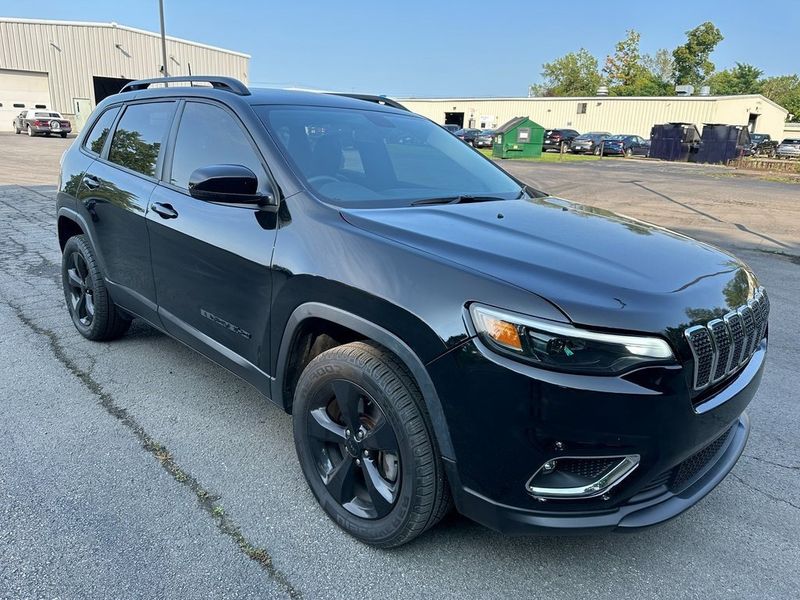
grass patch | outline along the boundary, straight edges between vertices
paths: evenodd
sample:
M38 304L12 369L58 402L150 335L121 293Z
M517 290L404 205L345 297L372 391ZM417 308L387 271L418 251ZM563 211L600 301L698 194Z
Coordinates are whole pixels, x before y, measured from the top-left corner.
M552 152L547 152L536 158L527 158L523 157L510 159L506 160L519 160L535 162L569 162L592 161L600 160L599 157L592 155L577 154L567 153L562 156L560 153ZM481 153L489 158L492 158L492 149L478 149Z

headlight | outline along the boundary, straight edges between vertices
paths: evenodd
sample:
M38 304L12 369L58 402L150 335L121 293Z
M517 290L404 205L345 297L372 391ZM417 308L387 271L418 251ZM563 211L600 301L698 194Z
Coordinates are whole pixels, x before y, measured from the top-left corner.
M674 361L674 355L668 343L661 338L604 333L577 328L570 325L534 318L473 303L469 308L473 324L482 341L497 352L550 369L589 374L615 374L648 364L664 364Z

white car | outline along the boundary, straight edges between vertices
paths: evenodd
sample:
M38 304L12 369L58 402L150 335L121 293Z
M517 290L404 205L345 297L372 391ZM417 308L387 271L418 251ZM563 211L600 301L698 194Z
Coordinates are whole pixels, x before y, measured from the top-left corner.
M14 119L13 126L16 135L25 132L32 137L38 134L43 134L47 136L54 134L59 135L64 139L71 131L71 126L70 121L66 119L58 112L46 109L31 109L24 110Z
M791 139L784 139L778 146L776 150L776 156L780 158L800 158L800 138L795 138Z

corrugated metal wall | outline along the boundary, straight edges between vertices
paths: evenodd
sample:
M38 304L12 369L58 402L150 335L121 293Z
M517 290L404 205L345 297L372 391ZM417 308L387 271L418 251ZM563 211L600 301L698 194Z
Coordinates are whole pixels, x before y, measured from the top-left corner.
M404 106L443 125L446 112L464 112L464 126L480 127L482 120L488 129L497 126L516 116L527 116L547 128L573 128L582 133L592 131L633 134L649 137L652 125L669 122L683 122L696 123L701 129L703 123L723 123L747 125L750 112L760 115L756 123L756 131L770 134L774 137L781 135L786 112L759 95L736 97L689 97L631 98L616 97L488 99L398 99Z
M73 115L73 98L88 98L94 103L93 76L136 79L160 76L161 48L159 35L112 24L26 20L22 19L0 19L0 69L48 72L52 108L68 115ZM249 62L248 55L175 39L167 38L168 70L170 75L186 75L191 64L192 74L209 74L232 76L247 83Z

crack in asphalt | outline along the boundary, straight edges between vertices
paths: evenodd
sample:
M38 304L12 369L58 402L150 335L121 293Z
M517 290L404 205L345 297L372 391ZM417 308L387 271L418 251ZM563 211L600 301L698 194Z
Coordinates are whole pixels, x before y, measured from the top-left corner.
M772 461L759 457L753 455L743 454L742 457L765 463L774 466L780 467L791 470L800 470L800 465L788 465Z
M730 475L739 482L746 487L763 495L775 501L779 502L784 503L796 509L800 509L800 505L795 504L792 502L783 498L778 497L755 486L745 481L740 476L735 473L731 472Z
M142 425L124 408L118 405L114 399L88 372L81 368L69 357L57 335L52 331L39 325L26 315L21 307L7 300L7 304L14 312L18 320L34 333L45 338L55 358L87 388L98 400L103 409L127 428L139 442L144 450L153 456L173 479L193 492L201 509L213 519L218 530L233 540L241 552L254 561L278 584L291 599L298 600L303 597L301 591L295 587L284 573L276 567L272 557L266 549L254 545L248 540L234 520L226 514L220 502L221 497L210 492L193 476L187 472L176 462L167 448L149 435Z

